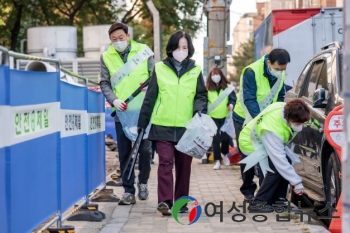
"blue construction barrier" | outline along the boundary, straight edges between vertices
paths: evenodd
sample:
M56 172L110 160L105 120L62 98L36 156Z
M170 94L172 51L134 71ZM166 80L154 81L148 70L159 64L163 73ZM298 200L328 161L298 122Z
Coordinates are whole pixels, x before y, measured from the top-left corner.
M1 130L0 143L0 233L7 233L30 232L46 220L57 213L62 213L67 210L78 201L87 196L95 189L105 182L105 166L104 123L105 115L103 94L89 90L85 87L76 86L60 81L60 74L56 72L47 73L26 71L10 70L5 66L0 66L0 126Z

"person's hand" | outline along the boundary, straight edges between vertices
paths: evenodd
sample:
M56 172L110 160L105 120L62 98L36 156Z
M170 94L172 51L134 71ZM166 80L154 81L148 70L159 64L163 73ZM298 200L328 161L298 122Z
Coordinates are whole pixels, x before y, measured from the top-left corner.
M300 196L303 194L304 190L304 185L303 187L302 183L297 184L295 187L294 185L293 191L294 193Z
M113 105L118 109L116 110L123 111L127 110L127 104L123 101L119 99L115 99L113 102Z
M233 104L229 104L227 108L229 110L227 111L232 111L233 107Z
M141 89L141 92L146 92L147 91L147 87L145 87ZM144 82L142 82L141 81L140 86L143 85Z

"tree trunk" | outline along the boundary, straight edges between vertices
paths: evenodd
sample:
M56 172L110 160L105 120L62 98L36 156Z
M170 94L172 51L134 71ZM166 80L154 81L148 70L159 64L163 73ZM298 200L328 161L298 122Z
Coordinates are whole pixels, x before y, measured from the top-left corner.
M11 31L11 35L10 50L15 51L16 49L17 42L19 34L19 33L21 26L21 19L22 15L23 5L22 6L21 4L16 7L17 9L16 18L15 22Z

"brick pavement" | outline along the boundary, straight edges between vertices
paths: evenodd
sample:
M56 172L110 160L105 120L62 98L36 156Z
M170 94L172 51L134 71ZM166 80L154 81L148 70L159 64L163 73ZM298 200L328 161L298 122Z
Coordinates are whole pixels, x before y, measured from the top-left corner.
M254 214L245 214L246 220L239 223L232 221L231 216L237 212L226 213L232 207L232 202L237 202L236 206L242 205L243 197L239 190L241 182L239 167L228 167L222 166L222 170L212 170L213 164L200 164L200 160L194 159L192 165L192 171L190 191L190 196L195 197L202 208L202 214L198 221L192 225L182 225L176 222L173 217L162 216L156 209L157 205L157 168L158 160L154 166L153 164L149 184L150 198L146 201L138 201L134 206L120 206L115 203L99 203L99 209L106 214L106 219L101 222L64 222L64 225L74 225L76 233L115 233L119 232L123 233L140 232L154 233L179 232L213 232L217 233L238 232L262 233L263 232L274 233L291 232L329 232L315 223L311 224L300 223L296 220L297 216L292 216L292 221L282 223L276 221L276 213L266 214L269 219L265 222L254 222L252 218ZM208 217L204 212L205 203L212 202L217 205L223 200L223 219L222 223L218 214L213 217ZM184 223L188 223L188 214L179 214L179 220ZM121 187L114 187L115 193L120 197L124 191ZM211 211L214 210L210 207Z

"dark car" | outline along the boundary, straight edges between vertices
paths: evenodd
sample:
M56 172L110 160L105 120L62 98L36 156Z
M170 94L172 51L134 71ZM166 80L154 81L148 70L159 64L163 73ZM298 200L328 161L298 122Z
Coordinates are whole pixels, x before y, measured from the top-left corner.
M311 120L305 123L302 131L293 139L294 147L294 152L299 155L301 162L295 166L297 173L302 177L306 195L312 200L315 206L325 206L329 201L334 209L341 193L341 163L335 150L326 139L324 133L324 127L325 119L331 110L337 106L343 104L343 98L341 92L342 68L342 47L339 42L334 42L323 47L321 52L314 56L307 64L298 79L296 84L286 95L286 102L291 99L296 98L303 98L311 110ZM328 217L332 212L329 208L327 212ZM293 203L297 197L292 195Z

